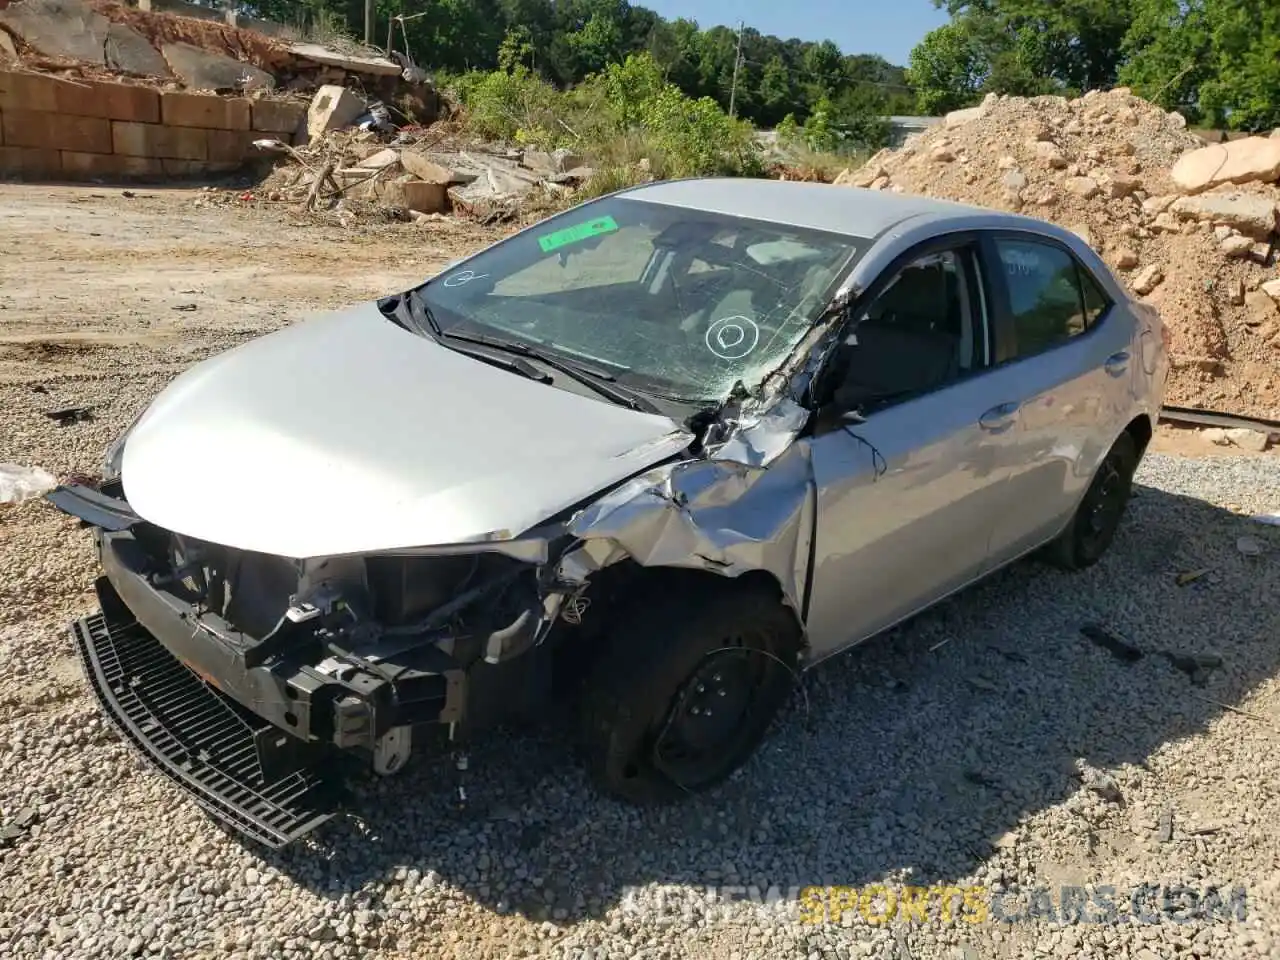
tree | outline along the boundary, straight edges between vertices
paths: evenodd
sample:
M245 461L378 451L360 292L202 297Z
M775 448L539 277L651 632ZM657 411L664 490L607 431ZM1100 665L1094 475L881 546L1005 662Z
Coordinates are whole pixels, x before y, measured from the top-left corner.
M498 50L498 63L499 69L511 73L519 67L528 67L533 56L533 45L530 33L524 26L514 26L508 29Z
M952 22L926 36L917 66L911 73L931 85L923 100L933 102L967 102L977 91L1024 94L1081 92L1114 84L1123 58L1122 44L1132 22L1132 7L1137 0L935 0L935 5L948 9ZM977 84L972 80L975 74L982 78Z
M785 116L791 113L793 94L791 75L781 57L776 55L768 60L763 69L756 98L760 108L761 121L767 124L777 123Z
M885 145L889 139L890 127L886 115L886 98L879 87L866 83L842 89L831 109L832 125L836 130L842 144L870 149L876 149Z
M990 64L975 33L967 22L961 18L933 30L911 51L908 70L909 81L916 91L918 109L925 115L936 115L972 104L978 97L978 93L990 68Z
M802 68L806 81L811 84L819 99L824 96L830 97L838 91L844 78L843 59L839 49L831 40L825 40L819 43L809 45L803 55Z
M1205 78L1200 85L1200 105L1218 124L1245 131L1260 131L1280 126L1280 9L1273 0L1205 0L1205 11L1210 33L1212 76Z
M1120 82L1131 87L1137 94L1167 109L1183 109L1191 119L1200 119L1199 88L1204 81L1212 76L1210 36L1202 0L1186 4L1176 0L1136 0L1133 21L1121 45L1126 61L1119 74Z
M594 10L579 30L569 35L567 41L574 54L578 77L600 71L609 64L620 61L624 51L622 25L603 4L601 9Z

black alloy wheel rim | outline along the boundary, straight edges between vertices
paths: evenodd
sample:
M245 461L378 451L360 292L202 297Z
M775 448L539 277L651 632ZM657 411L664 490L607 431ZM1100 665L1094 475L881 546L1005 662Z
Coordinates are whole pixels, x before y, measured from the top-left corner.
M1098 475L1095 479L1085 506L1085 528L1083 540L1087 546L1091 547L1097 544L1113 530L1123 507L1125 488L1124 478L1117 466L1116 457L1110 454L1104 462Z

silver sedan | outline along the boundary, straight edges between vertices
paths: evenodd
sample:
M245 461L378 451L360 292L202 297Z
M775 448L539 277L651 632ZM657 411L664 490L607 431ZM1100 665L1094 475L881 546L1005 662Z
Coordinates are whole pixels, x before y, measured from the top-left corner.
M173 382L109 451L102 488L62 487L49 498L98 529L101 613L74 625L100 703L131 740L213 812L265 842L284 843L324 820L319 790L335 750L359 753L382 775L400 770L424 727L444 727L453 738L573 703L587 766L607 790L634 801L668 798L717 784L751 755L801 671L878 633L1033 550L1070 569L1098 562L1115 533L1159 412L1168 368L1167 332L1155 310L1134 298L1079 236L1039 220L892 193L760 180L706 179L648 184L583 204L506 238L403 293L291 326L197 365Z

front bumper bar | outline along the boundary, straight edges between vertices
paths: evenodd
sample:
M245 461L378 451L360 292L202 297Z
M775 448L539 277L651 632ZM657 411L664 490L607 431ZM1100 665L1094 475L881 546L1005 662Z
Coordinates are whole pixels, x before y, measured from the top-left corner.
M72 631L90 686L107 717L127 741L217 820L270 848L279 848L316 829L336 813L343 797L335 759L305 752L308 747L264 722L206 684L134 620L105 576L95 584L103 613L74 622Z
M341 677L320 671L315 661L324 655L318 649L284 643L271 644L240 632L216 613L201 610L150 581L150 563L132 528L113 530L100 526L94 531L103 573L127 615L209 685L302 743L327 743L342 749L372 750L378 738L395 726L453 722L461 719L466 685L464 672L450 656L429 643L414 651L411 671L390 665L346 672ZM77 501L58 506L78 516L98 508L96 503Z

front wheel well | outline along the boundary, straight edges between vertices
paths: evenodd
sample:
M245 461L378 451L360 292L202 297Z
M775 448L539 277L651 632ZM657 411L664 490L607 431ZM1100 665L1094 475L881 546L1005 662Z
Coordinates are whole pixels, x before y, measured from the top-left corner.
M703 569L672 567L646 567L628 558L605 568L590 576L583 596L588 600L576 623L558 622L548 639L549 645L559 649L557 673L565 680L580 679L607 643L607 636L618 624L646 607L671 603L682 597L717 596L736 590L766 596L781 607L793 620L799 637L804 638L804 625L794 608L787 602L780 581L768 571L755 569L734 577Z

